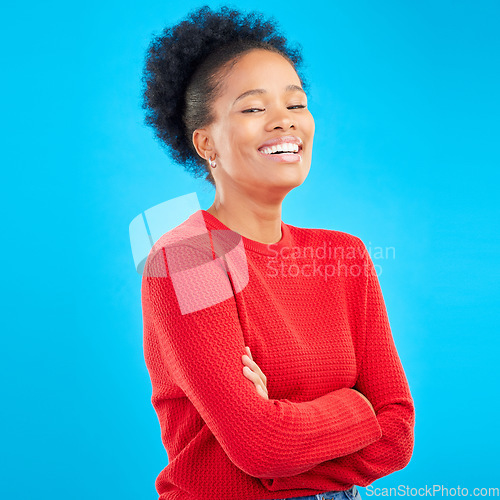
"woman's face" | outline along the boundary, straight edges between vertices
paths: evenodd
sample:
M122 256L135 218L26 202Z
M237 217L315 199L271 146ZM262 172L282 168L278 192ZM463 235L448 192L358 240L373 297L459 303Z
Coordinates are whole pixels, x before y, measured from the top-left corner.
M216 155L217 167L212 171L218 188L232 187L242 194L246 193L252 196L271 196L284 197L286 193L304 181L310 169L315 126L313 116L307 108L307 97L301 87L300 79L292 65L281 54L261 49L254 49L240 58L224 77L221 93L213 104L214 122L206 128L208 137L205 143L210 148L209 157ZM285 152L270 154L276 149Z

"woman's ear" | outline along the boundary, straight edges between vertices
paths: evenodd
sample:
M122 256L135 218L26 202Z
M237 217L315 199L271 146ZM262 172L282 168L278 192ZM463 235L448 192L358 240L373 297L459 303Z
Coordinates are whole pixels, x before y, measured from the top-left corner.
M213 142L211 138L208 130L204 128L205 129L198 129L194 130L192 138L193 144L196 150L200 157L207 161L213 156L215 155L215 151L213 147Z

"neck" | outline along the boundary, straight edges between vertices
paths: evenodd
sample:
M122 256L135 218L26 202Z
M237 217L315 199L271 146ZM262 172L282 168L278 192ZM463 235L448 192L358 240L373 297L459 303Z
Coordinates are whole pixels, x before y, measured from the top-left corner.
M231 199L224 199L216 193L215 199L212 205L207 211L230 229L249 239L266 244L272 244L281 240L281 202L274 204L263 204L254 200L244 199L237 200Z

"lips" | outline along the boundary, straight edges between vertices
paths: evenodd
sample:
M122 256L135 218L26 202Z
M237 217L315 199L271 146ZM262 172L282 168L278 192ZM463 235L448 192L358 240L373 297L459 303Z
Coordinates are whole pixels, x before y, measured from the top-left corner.
M288 135L286 136L282 136L276 137L267 141L259 146L258 150L260 151L264 148L267 148L279 145L280 144L295 144L299 146L299 152L302 148L302 140L296 136Z
M290 135L284 136L276 137L267 141L260 146L258 150L258 153L268 160L280 163L289 163L300 164L302 160L302 141L299 137Z

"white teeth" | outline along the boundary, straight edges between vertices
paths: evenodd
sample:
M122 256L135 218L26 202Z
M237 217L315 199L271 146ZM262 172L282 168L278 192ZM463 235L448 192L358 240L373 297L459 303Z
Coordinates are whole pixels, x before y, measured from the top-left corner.
M298 152L299 148L300 147L296 144L290 143L284 143L276 145L275 145L271 147L262 148L261 151L266 154L271 154L277 152L277 151L282 152Z

